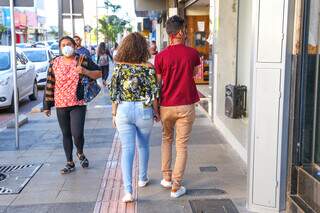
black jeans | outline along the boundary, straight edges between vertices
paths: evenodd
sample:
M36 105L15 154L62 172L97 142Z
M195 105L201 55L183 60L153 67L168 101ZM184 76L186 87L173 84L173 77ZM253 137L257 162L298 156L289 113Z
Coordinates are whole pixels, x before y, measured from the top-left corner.
M59 124L60 127L63 135L63 143L64 149L66 156L68 162L73 161L73 142L72 138L73 136L74 142L74 143L77 149L77 153L81 154L83 153L84 141L84 128L86 112L86 106L73 106L71 107L57 108L57 116Z
M106 80L105 81L108 79L109 73L109 64L105 66L101 66L102 74L102 80Z

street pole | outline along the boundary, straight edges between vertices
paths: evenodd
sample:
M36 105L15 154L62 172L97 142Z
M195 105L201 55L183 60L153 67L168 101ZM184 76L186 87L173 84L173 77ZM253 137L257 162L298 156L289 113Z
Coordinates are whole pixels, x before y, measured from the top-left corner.
M97 45L98 47L98 39L99 41L98 36L99 38L98 25L99 20L98 11L98 0L96 0L96 33Z
M15 27L14 8L14 0L10 0L10 4L11 24L11 65L13 73L13 77L14 97L14 103L15 123L15 141L16 149L19 149L19 129L18 125L19 115L19 109L18 102L19 102L18 98L17 79L16 59L16 42Z
M74 37L75 28L74 27L73 11L73 0L69 0L70 8L70 13L71 27L71 37Z
M62 0L58 0L58 34L59 40L63 35L63 24L62 9Z

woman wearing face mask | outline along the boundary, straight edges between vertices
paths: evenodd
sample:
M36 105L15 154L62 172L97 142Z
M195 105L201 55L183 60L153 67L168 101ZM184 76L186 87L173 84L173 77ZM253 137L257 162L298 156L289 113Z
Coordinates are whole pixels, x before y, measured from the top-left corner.
M76 42L70 37L66 36L60 39L59 46L63 55L55 58L50 64L45 91L44 103L43 104L44 112L47 116L51 116L51 107L55 106L56 108L58 121L63 135L63 145L67 160L67 163L61 171L62 174L67 174L75 170L75 165L73 159L73 141L78 152L76 154L80 161L80 165L84 168L89 167L89 162L83 152L84 142L84 127L86 111L86 106L84 101L77 97L79 91L78 84L81 75L85 75L92 79L96 79L101 77L101 72L98 66L89 58L85 57L81 64L79 58L81 57L75 53Z

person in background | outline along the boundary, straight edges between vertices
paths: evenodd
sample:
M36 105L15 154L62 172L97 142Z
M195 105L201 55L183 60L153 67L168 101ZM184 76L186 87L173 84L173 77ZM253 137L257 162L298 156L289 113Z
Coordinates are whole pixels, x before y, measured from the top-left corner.
M184 30L184 20L178 16L171 16L166 23L166 30L169 36L170 41L170 45L165 49L156 55L155 60L155 67L157 75L158 83L161 87L160 108L160 115L163 127L162 132L162 170L163 178L160 184L164 187L171 189L171 197L176 198L186 194L186 189L182 184L183 177L187 161L188 143L195 118L195 103L199 102L199 98L196 86L194 81L194 77L197 72L200 61L199 53L194 49L185 45L186 34ZM171 170L172 154L172 145L175 138L176 148L176 159L173 171Z
M109 49L106 47L106 43L105 42L101 42L97 50L97 64L101 67L102 73L102 77L103 85L106 86L107 84L106 82L108 78L109 74L109 58L112 62L113 60L112 54L111 56Z
M96 61L96 50L94 46L91 46L90 49L90 53L92 61Z
M115 59L116 53L117 55L118 44L116 41L113 49L112 52L113 59L114 57Z
M123 202L133 202L132 174L133 162L135 152L136 142L138 143L139 165L139 177L138 186L143 187L148 184L149 178L147 173L148 169L149 151L149 142L151 131L153 127L154 120L159 121L159 116L157 100L158 96L158 87L154 67L146 61L150 56L146 39L140 33L131 33L124 38L119 47L118 52L115 58L116 63L109 88L110 95L112 102L112 106L113 126L117 128L120 138L122 150L121 161L122 174L125 194L123 198Z
M156 41L154 40L153 39L150 45L149 50L151 56L149 60L147 61L150 63L154 65L154 63L155 57L158 52L157 50Z
M89 50L82 46L82 39L77 35L73 37L73 38L76 43L76 53L80 55L84 55L89 58L91 58L91 54L90 54Z
M90 58L85 57L82 63L79 61L80 56L74 52L76 44L72 37L67 36L60 38L59 47L63 55L55 58L50 63L47 76L47 81L44 93L43 109L45 114L50 117L51 113L51 108L55 106L59 125L61 129L63 137L63 145L67 161L67 163L63 169L61 169L61 174L67 174L75 170L75 164L73 160L73 141L77 149L77 154L76 154L80 161L80 165L84 168L89 167L89 162L84 153L84 128L86 112L86 106L84 100L78 97L79 88L78 85L80 79L80 75L85 75L92 79L96 79L101 77L101 72L99 66L94 63Z

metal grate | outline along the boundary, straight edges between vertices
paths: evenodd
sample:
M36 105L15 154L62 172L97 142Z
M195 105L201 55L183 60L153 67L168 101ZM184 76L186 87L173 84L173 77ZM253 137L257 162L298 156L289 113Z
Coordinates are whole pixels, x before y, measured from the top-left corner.
M25 164L21 165L1 165L0 168L0 195L7 194L17 194L21 192L22 190L27 184L39 169L41 168L42 164Z
M217 172L218 171L217 167L213 166L208 166L206 167L200 167L200 172Z
M230 199L205 199L201 200L190 200L189 202L193 213L239 213L239 212L236 207Z
M0 166L0 173L7 173L12 172L18 170L20 170L26 168L32 167L34 165L17 165L13 166Z
M0 173L0 181L2 181L6 179L7 175L2 173Z

